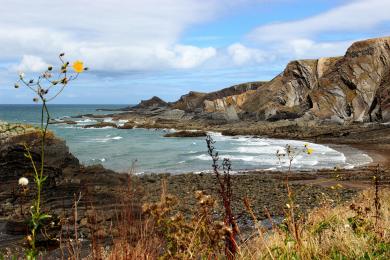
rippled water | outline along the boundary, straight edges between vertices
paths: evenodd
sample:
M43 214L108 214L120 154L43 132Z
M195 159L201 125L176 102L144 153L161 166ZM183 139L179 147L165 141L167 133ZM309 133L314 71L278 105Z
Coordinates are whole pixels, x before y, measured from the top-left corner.
M207 153L205 138L166 138L162 135L174 130L158 130L132 129L128 130L109 128L96 129L92 128L86 129L82 128L83 125L95 122L95 120L80 118L75 120L79 123L75 125L50 125L50 129L54 131L57 135L65 139L72 153L79 158L81 162L90 165L99 163L113 170L126 171L136 159L136 172L194 172L210 170L211 160ZM219 152L221 158L230 158L235 171L251 169L266 169L271 170L286 169L287 161L280 162L275 155L277 150L282 151L287 144L297 148L297 150L303 150L304 142L298 141L263 138L255 138L243 136L237 137L227 137L217 133L210 133L216 142L215 146ZM370 158L365 155L356 155L352 161L347 159L344 154L326 146L308 143L315 151L311 156L299 151L293 162L293 168L300 170L338 167L349 167L370 162ZM39 107L35 105L0 105L0 120L30 123L37 123L39 118ZM124 105L51 105L49 108L53 117L61 118L96 112L96 108L107 108L112 109L122 107ZM105 118L104 121L111 121L111 118ZM104 114L109 112L98 112ZM124 122L116 122L120 124Z

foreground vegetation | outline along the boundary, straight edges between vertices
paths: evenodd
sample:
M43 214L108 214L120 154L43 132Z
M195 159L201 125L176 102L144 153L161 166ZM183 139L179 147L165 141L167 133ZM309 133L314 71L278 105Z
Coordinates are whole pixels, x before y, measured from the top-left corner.
M237 245L236 252L232 254L226 245L233 233L232 228L223 221L223 217L214 214L217 203L213 197L202 191L197 191L194 195L199 203L188 218L176 209L179 200L168 193L166 183L162 182L163 190L160 201L156 203L148 203L143 206L143 212L147 217L141 221L134 219L130 212L134 209L129 206L123 208L122 216L127 216L118 223L120 226L111 246L105 247L94 244L90 259L241 259L389 259L390 255L390 204L388 200L390 189L380 189L374 183L373 188L364 191L351 202L333 207L329 201L324 201L323 205L306 214L300 214L292 215L292 206L287 204L285 208L285 217L281 223L272 222L272 228L267 228L252 214L255 228L253 233L247 234L238 233L235 238ZM243 198L243 203L250 214L253 212L249 201ZM295 205L296 212L300 206Z

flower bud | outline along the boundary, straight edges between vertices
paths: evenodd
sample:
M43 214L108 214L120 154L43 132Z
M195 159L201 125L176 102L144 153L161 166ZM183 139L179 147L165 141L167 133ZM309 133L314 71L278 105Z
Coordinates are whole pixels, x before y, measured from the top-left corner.
M65 55L65 53L60 53L59 57L60 56L61 57Z
M16 89L20 87L19 84L15 84L14 86Z
M68 82L68 80L65 76L61 81L62 84L67 84Z
M34 97L33 100L33 102L37 103L39 100L37 97Z
M48 71L52 71L53 67L51 66L49 66L48 69Z

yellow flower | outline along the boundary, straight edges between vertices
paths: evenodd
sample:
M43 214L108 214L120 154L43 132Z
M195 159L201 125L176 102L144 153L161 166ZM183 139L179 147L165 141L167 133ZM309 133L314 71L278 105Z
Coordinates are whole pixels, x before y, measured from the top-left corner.
M72 68L73 66L74 71L78 73L79 73L83 72L84 68L83 62L79 60L78 60L74 62Z
M313 153L314 150L311 148L307 148L307 154L309 154L309 155Z

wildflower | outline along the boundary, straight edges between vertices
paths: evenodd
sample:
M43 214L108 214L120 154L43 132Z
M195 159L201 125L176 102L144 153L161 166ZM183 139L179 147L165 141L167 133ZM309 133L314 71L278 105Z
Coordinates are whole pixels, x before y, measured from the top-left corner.
M313 149L311 148L307 148L307 154L309 154L309 155L313 153Z
M29 182L27 178L23 177L22 177L18 180L18 184L22 186L27 186Z
M72 66L75 72L79 73L83 72L84 68L83 62L79 60L78 60L74 62Z
M21 73L20 71L19 76L22 80L23 79L25 75L22 71Z

